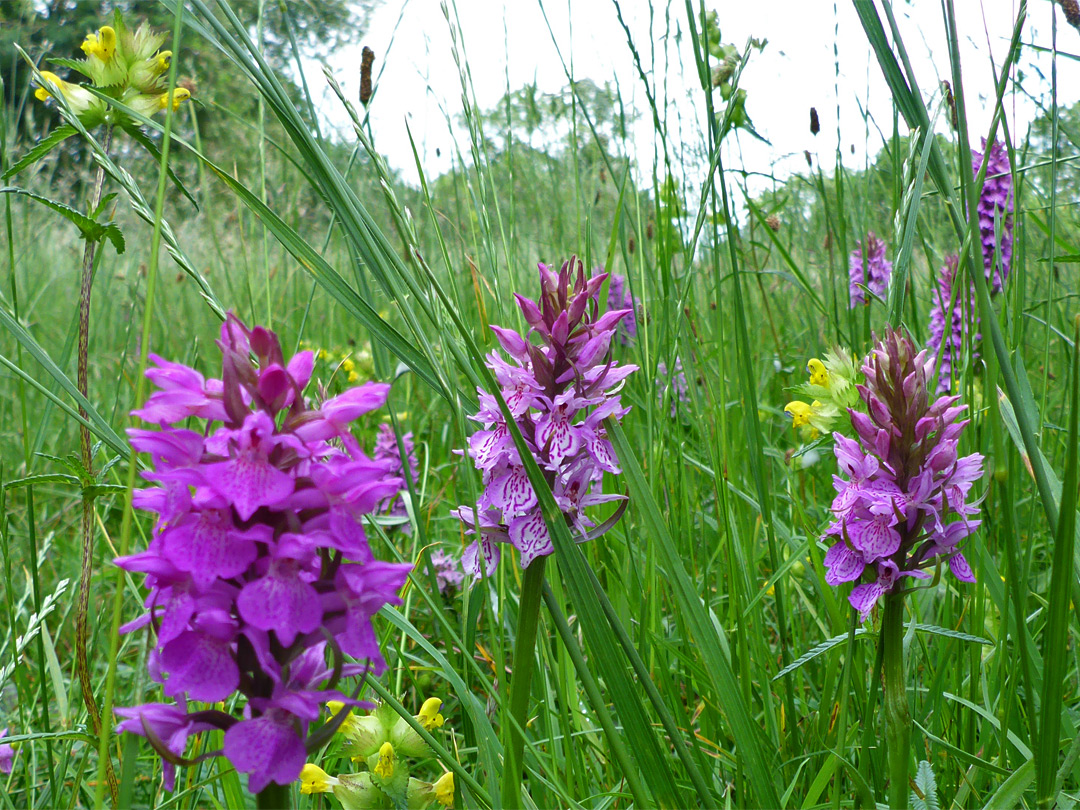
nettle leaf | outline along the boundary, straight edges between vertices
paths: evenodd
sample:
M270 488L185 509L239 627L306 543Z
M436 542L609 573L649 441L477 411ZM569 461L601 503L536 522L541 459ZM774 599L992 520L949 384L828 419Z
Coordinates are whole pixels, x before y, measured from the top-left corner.
M911 805L914 810L939 810L936 782L931 764L925 760L918 763L914 784L914 789L911 795Z
M65 124L52 131L31 148L29 152L14 164L3 174L2 179L6 180L29 167L50 153L68 138L77 133L77 129L69 124Z
M29 197L60 214L78 227L82 238L92 241L99 241L107 238L113 245L118 254L122 254L127 248L121 230L114 224L103 224L71 207L25 189L14 187L0 188L0 193L13 193Z

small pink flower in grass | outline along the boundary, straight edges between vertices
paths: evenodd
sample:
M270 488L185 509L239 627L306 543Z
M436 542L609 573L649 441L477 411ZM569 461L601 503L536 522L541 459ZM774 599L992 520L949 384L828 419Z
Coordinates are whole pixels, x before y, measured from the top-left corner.
M150 656L151 675L178 704L153 704L117 709L120 730L143 735L164 759L165 786L172 790L189 735L211 728L225 731L224 755L249 778L249 789L258 793L272 782L285 786L297 778L310 746L322 744L306 733L327 700L357 703L336 688L340 679L385 669L372 621L381 606L400 602L397 594L412 566L379 562L368 547L361 519L403 488L400 459L370 459L348 429L351 420L383 405L389 386L368 383L312 408L302 393L312 373L313 357L305 351L286 361L276 335L260 327L249 329L230 315L221 331L222 379L208 381L195 371L157 358L149 376L162 387L136 415L160 425L160 431L131 430L132 446L151 455L155 469L144 476L160 485L137 493L136 505L159 516L148 549L116 560L118 567L145 574L147 614L124 626L124 633L152 625L158 637ZM241 718L219 711L188 711L186 701L217 702L238 698ZM167 424L193 418L208 419L205 429L196 431ZM361 660L362 666L344 662L345 654Z
M831 508L834 520L822 539L831 544L824 558L828 585L857 582L848 599L864 621L883 595L902 586L903 578L929 578L927 569L945 562L960 581L973 582L975 577L960 547L979 525L976 505L968 501L974 484L982 477L982 456L976 453L959 458L956 447L966 422L956 421L965 409L957 404L958 397L941 397L931 401L927 383L927 352L917 352L908 335L890 330L874 348L862 369L867 383L858 389L869 413L850 412L857 440L834 434L835 454L843 477L835 476L836 495Z
M613 309L601 316L596 298L606 275L586 276L583 264L574 257L558 273L540 264L541 297L537 302L516 294L517 302L531 331L525 337L503 327L493 327L500 345L510 358L509 363L493 352L487 359L516 425L539 467L543 469L567 524L590 540L615 523L610 519L590 534L586 531L594 525L585 514L585 508L625 497L602 494L603 473L619 474L619 468L604 426L604 418L620 419L628 410L620 404L619 392L625 379L636 367L618 365L607 356L611 342L621 322L632 326L632 309ZM493 574L501 553L497 544L508 543L517 548L522 568L555 551L538 500L496 398L481 388L478 392L480 410L471 418L483 427L469 438L467 452L482 475L484 490L476 507L462 506L452 512L476 538L461 558L466 571L476 576ZM535 333L539 346L528 340Z

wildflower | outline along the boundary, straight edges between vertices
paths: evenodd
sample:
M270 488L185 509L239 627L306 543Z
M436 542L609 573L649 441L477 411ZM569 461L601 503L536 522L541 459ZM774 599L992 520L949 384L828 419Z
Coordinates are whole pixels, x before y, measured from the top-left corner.
M877 297L885 296L892 270L892 264L886 257L886 244L870 231L863 242L857 244L849 259L849 270L850 282L849 286L850 308L866 303L864 287Z
M882 595L899 588L904 577L929 578L926 569L945 561L956 578L971 583L975 579L960 547L982 522L973 518L979 509L968 501L973 485L982 477L982 456L977 453L958 458L956 446L968 420L957 421L965 409L953 395L929 401L926 352L917 352L908 335L890 330L874 349L862 368L867 383L857 386L868 413L849 410L856 440L834 432L834 451L843 476L833 478L837 494L832 504L833 519L822 539L832 543L824 559L830 586L852 581L858 582L848 599L865 620Z
M455 790L454 785L454 777L453 772L445 772L433 785L435 792L437 801L445 807L452 807L454 794Z
M394 770L394 766L395 754L393 745L388 741L383 743L379 750L377 762L372 769L373 773L383 778L388 779L393 776Z
M510 363L493 351L486 362L501 387L505 401L534 458L550 478L553 494L570 527L585 539L598 537L585 510L592 505L618 500L625 496L601 494L603 473L620 471L603 425L604 418L620 419L625 413L618 392L627 376L637 367L621 366L606 358L618 325L630 312L624 309L610 310L598 318L597 293L607 275L587 276L583 265L575 256L556 273L540 263L541 298L536 301L517 295L518 306L542 345L536 346L511 329L492 328ZM462 560L467 571L479 577L481 553L489 576L500 558L496 543L509 543L518 549L523 569L538 557L552 554L554 547L503 413L492 394L478 388L480 409L472 419L484 427L469 438L468 454L482 473L484 489L478 504L460 507L452 512L478 540L469 546Z
M329 776L326 772L316 765L308 763L303 766L300 776L302 794L323 793L332 792L333 787L339 784L339 779Z
M404 477L404 466L397 437L392 427L386 422L379 425L379 433L374 447L373 456L376 461L389 463L392 474ZM411 527L407 521L408 513L402 498L392 496L379 503L376 510L390 516L404 519L400 529L406 534L411 533ZM415 484L418 479L419 465L415 452L413 435L410 431L401 437L401 445L404 446L408 463L410 480Z
M15 750L12 745L0 743L0 773L10 774L13 769L13 765L15 754ZM0 739L4 738L8 733L8 728L5 728L0 731Z
M424 703L417 717L424 729L429 731L435 728L441 727L444 723L443 715L439 713L442 702L439 698L432 697L427 699Z
M170 95L166 76L172 52L160 50L166 34L156 32L144 25L133 31L124 24L118 13L112 26L105 26L87 35L81 46L85 58L64 63L86 77L95 89L146 116L150 116L171 106L174 110L192 94L187 87L177 87ZM41 77L57 86L72 110L85 125L92 126L103 122L124 123L123 115L83 86L60 81L54 74L42 72ZM46 101L52 93L43 85L34 94L39 100Z
M1001 143L996 141L987 149L985 137L982 141L983 153L973 150L973 170L977 175L985 160L987 164L984 185L976 208L979 224L986 278L991 284L992 293L999 293L1010 272L1013 240L1013 210L1012 183L1008 155ZM996 241L999 227L1001 240ZM1000 251L1000 263L996 257Z
M436 549L431 553L429 562L434 572L440 593L445 593L448 589L460 587L465 577L460 569L460 562L458 558L440 549Z
M929 324L930 336L926 346L939 364L937 390L938 395L949 392L953 371L961 365L964 339L972 319L977 328L980 319L974 314L975 294L973 283L963 285L958 268L958 256L952 255L946 258L945 266L940 269L937 286L931 293L932 305ZM974 341L978 341L979 336L975 334Z
M784 413L792 419L792 427L799 431L805 441L815 440L822 434L830 432L844 411L858 403L858 392L856 388L857 373L854 362L846 351L839 347L826 353L824 359L812 358L807 362L808 382L793 388L796 393L814 398L810 405L800 400L794 400L785 405Z
M88 124L95 124L103 120L106 107L103 101L80 85L67 82L59 78L56 74L49 71L40 71L39 85L34 93L36 99L44 102L55 96L55 91L59 91L73 113Z
M636 313L637 309L637 303L630 290L627 280L624 276L614 273L609 275L608 297L607 302L608 310L630 310L622 319L617 328L617 337L621 346L629 346L636 337L637 331Z
M144 735L165 760L165 788L174 787L174 766L192 733L213 728L225 731L223 755L249 777L249 789L258 793L271 782L283 785L297 779L305 762L307 729L322 704L360 705L336 689L339 679L386 668L370 620L384 603L401 604L397 594L411 567L375 561L367 544L360 518L403 486L389 462L370 459L348 431L349 421L384 404L389 386L370 383L312 407L302 395L314 368L312 352L301 352L286 362L277 335L261 327L249 329L230 314L221 329L222 379L208 379L192 369L157 358L147 375L159 388L136 415L161 429L128 431L135 450L150 454L154 468L145 477L159 485L136 493L135 505L160 516L147 550L114 561L127 571L146 573L148 614L124 627L126 632L153 622L158 632L151 665L166 694L179 702L118 708L119 730ZM220 711L188 711L186 701L223 702L237 693L247 700L239 719ZM330 651L367 661L335 667L326 663ZM206 419L206 427L197 431L175 426L192 418Z

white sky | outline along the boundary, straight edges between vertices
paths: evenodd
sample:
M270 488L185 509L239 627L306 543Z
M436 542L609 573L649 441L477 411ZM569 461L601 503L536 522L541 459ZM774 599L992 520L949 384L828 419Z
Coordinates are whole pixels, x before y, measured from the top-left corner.
M803 149L819 155L826 170L834 167L839 113L841 155L846 166L860 169L881 147L879 130L887 136L892 126L891 98L850 0L707 0L707 8L718 10L722 41L742 48L750 36L769 40L765 50L753 53L740 83L748 92L747 110L756 128L771 144L761 143L743 133L731 140L724 167L784 176L805 169ZM572 61L575 78L618 82L626 104L639 112L629 149L637 160L639 176L650 176L657 140L646 99L612 0L544 0L554 37L548 32L539 0L457 0L457 12L478 106L488 110L507 92L536 80L541 92L557 92L568 84L554 44ZM430 178L450 168L454 136L462 153L468 155L468 137L457 127L452 137L443 110L456 118L462 109L461 84L453 56L450 30L438 0L386 0L374 13L363 42L334 54L328 62L351 99L358 97L361 44L376 51L375 72L384 69L370 113L377 148L409 183L418 178L404 125L407 119L418 144L425 172ZM647 73L666 103L670 138L693 152L702 148L703 104L686 27L684 1L656 2L651 32L648 0L621 0L622 9ZM955 0L973 141L989 127L993 94L991 63L1000 67L1005 55L1019 0ZM948 77L949 66L940 2L896 0L894 8L924 95L938 96L939 79ZM1026 49L1021 60L1026 94L1049 103L1050 56ZM1050 0L1031 0L1023 41L1050 48L1052 4ZM1006 107L1013 137L1021 137L1038 110L1031 98L1009 92ZM1080 61L1058 57L1059 102L1063 107L1078 100ZM1080 35L1058 15L1058 48L1080 54ZM327 90L320 105L324 115L344 130L345 116ZM317 99L325 83L319 66L311 64L307 79ZM822 132L815 138L809 134L809 106L818 109ZM869 109L872 121L868 137L859 105ZM670 30L681 35L665 38L665 11L671 13Z

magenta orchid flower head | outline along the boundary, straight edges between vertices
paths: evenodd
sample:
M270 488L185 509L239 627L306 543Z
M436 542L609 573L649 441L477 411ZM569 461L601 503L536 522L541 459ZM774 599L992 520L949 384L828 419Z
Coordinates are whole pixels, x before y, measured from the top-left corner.
M961 548L980 524L977 505L970 502L973 486L982 476L982 456L976 453L959 458L956 448L967 421L958 421L966 408L957 404L959 397L946 396L931 400L927 384L928 364L927 351L918 352L908 335L890 329L870 354L862 368L866 383L857 387L867 412L848 411L857 437L853 440L834 432L834 450L841 475L834 476L836 494L831 507L833 519L821 540L830 545L824 560L827 584L836 586L846 582L857 582L848 599L865 620L884 593L903 586L905 578L929 579L928 569L944 561L957 579L974 583L974 575Z
M581 261L574 257L557 272L540 263L541 298L535 302L517 294L517 302L530 329L526 336L500 326L492 328L509 361L493 352L486 361L501 388L504 399L535 460L548 479L569 527L589 540L612 526L610 519L598 530L584 510L597 504L625 497L602 494L603 474L620 472L602 422L606 418L620 419L630 409L622 407L619 392L625 379L637 367L617 364L609 358L609 348L618 328L632 311L617 308L600 315L596 297L607 274L588 276ZM468 454L482 474L483 491L478 503L453 510L469 534L478 537L466 550L462 561L468 573L480 577L482 557L485 574L492 574L501 554L497 544L508 543L518 550L522 567L555 551L535 495L503 413L492 394L478 388L480 410L470 418L483 426L468 439ZM540 345L529 341L534 334Z
M115 710L123 720L117 730L145 736L163 759L165 787L171 791L189 736L211 728L225 731L223 754L241 772L249 774L249 790L260 793L271 782L286 786L298 777L310 745L308 727L328 700L360 705L338 689L342 678L385 669L371 618L385 604L395 604L411 566L377 561L368 547L361 519L401 490L400 459L367 457L349 429L351 421L384 405L389 386L368 382L313 407L303 395L315 361L310 351L285 359L277 335L263 327L248 328L230 313L221 330L222 376L217 380L158 357L147 375L158 388L135 415L158 428L128 431L134 449L150 454L154 468L143 476L157 485L136 493L135 506L159 515L148 549L116 560L118 567L145 575L147 613L124 627L124 633L150 624L156 633L150 671L173 703L152 703ZM218 710L188 711L187 700L214 703L237 697L240 717ZM203 419L200 430L178 426ZM345 655L364 663L346 663Z

